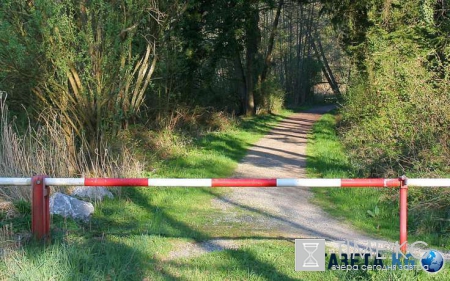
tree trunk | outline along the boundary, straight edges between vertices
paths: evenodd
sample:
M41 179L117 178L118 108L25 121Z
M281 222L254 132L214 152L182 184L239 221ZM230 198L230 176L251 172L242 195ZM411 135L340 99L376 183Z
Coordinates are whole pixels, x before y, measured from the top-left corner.
M240 102L240 114L246 114L247 108L247 104L246 102L247 96L246 79L242 63L240 54L238 50L236 50L236 52L233 63L234 63L234 70L235 74L236 87L238 90Z
M254 115L256 114L256 110L254 100L255 83L254 74L254 57L256 56L256 52L252 46L247 46L246 67L246 109L245 114L248 115Z
M303 4L299 4L300 6L299 12L297 15L297 38L298 36L297 43L297 60L296 83L296 87L293 98L294 105L298 105L300 103L300 99L299 98L301 95L303 84L303 55L302 50L306 40L302 40L304 31L303 25L302 20L303 22Z
M319 35L315 32L317 44L317 46L316 46L314 38L311 37L311 41L315 52L317 57L318 57L319 61L321 61L323 65L322 70L324 73L335 95L340 95L340 92L339 87L335 79L327 60L322 47L321 41Z
M267 51L262 71L260 76L258 80L261 99L265 99L267 95L264 84L270 72L271 67L273 59L273 52L275 37L277 33L278 29L279 20L284 0L280 0L277 9L276 14L272 26L271 32L269 37ZM267 110L269 113L271 112L270 103L266 102Z
M248 16L246 26L246 88L247 92L246 107L246 115L256 115L255 98L254 100L255 92L255 81L257 77L255 63L257 59L258 51L258 45L260 38L260 34L258 25L259 21L259 10L253 7L249 3L248 8Z
M297 105L305 103L306 99L307 92L309 91L310 79L310 74L305 69L305 60L309 63L311 43L310 37L309 35L311 31L313 20L313 6L312 4L306 17L306 27L301 31L305 30L302 35L304 38L304 42L302 47L301 58L301 67L300 69L301 77L298 78L301 80L300 87L299 92L298 90L299 95L297 99ZM301 6L301 13L303 19L303 6Z
M278 4L278 5L274 21L272 27L271 33L269 39L267 53L265 59L265 61L261 75L261 83L264 83L269 73L273 58L272 54L273 54L274 41L278 30L279 17L280 17L282 7L284 3L284 0L280 0Z

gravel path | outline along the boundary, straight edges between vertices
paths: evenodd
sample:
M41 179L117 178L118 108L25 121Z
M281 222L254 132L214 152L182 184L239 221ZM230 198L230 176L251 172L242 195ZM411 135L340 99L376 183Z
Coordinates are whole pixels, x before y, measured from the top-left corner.
M338 244L331 241L347 240L365 246L366 241L377 242L381 248L388 250L392 249L393 243L374 239L355 230L346 223L330 217L319 207L309 202L313 195L309 188L289 187L280 187L278 188L232 188L230 193L225 196L214 199L213 205L221 210L225 210L226 216L217 219L219 224L224 222L237 223L247 227L245 237L258 237L286 239L301 238L324 238L328 241L328 246L336 248ZM251 148L236 169L234 177L251 178L300 178L305 177L307 135L315 121L319 119L322 114L332 110L333 106L316 107L304 113L297 113L284 120ZM208 252L226 249L237 249L246 240L219 238L199 243L191 243L170 254L170 258L196 256ZM245 215L241 215L237 210L245 211Z
M267 226L267 233L288 238L326 238L336 240L344 238L351 239L361 239L366 238L341 222L331 218L319 207L309 202L313 195L309 188L289 187L280 187L278 188L234 188L232 192L225 197L218 199L218 203L228 204L251 210L267 218L261 222ZM238 166L235 172L235 177L294 178L305 178L307 135L314 123L325 113L331 110L333 106L316 107L304 113L297 113L284 120L274 129L251 148L248 153Z

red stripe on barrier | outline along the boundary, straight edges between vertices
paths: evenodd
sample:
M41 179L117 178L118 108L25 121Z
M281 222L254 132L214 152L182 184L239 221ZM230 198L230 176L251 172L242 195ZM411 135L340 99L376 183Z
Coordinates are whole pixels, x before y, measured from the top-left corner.
M401 183L402 182L398 179L342 179L341 182L341 187L399 187Z
M212 179L212 187L276 187L277 185L277 180L275 179L241 179L238 178L234 179Z
M148 179L144 178L127 178L129 179L123 178L87 178L86 177L84 186L148 186Z

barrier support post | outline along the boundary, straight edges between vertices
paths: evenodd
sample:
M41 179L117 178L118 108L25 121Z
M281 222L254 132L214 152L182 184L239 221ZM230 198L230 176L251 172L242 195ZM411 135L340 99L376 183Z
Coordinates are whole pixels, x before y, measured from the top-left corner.
M50 237L50 211L49 206L50 188L46 186L44 181L46 176L42 175L32 177L32 223L31 228L32 234L36 240L42 240L46 243Z
M407 248L407 199L408 189L407 180L406 176L403 176L399 179L401 180L400 193L399 207L400 209L400 239L401 251L406 254Z

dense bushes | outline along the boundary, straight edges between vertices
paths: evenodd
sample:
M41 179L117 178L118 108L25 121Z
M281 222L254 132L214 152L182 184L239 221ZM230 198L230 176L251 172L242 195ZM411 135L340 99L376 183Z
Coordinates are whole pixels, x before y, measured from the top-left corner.
M396 175L406 172L427 176L450 173L450 92L450 69L448 61L450 54L450 44L444 37L449 31L449 21L446 8L432 1L418 1L417 6L408 5L400 7L395 5L379 7L374 5L368 13L368 18L374 23L366 32L366 38L358 48L364 49L365 59L360 64L361 75L357 75L349 92L346 96L346 105L344 111L345 142L355 150L357 158L369 165L371 175ZM378 9L384 11L383 16L376 13Z
M344 98L340 131L353 162L364 176L394 177L404 174L423 177L450 177L450 44L448 37L450 30L449 11L445 1L409 1L401 4L397 1L368 1L351 2L324 1L336 24L345 33L343 43L355 66L353 71L351 84ZM447 209L450 204L449 192L444 189L417 188L410 191L410 211L411 229L419 233L445 236L449 229L450 214Z
M145 93L155 68L156 58L156 47L155 38L159 33L159 25L164 17L159 11L157 3L152 1L136 1L132 3L109 3L101 0L89 1L77 1L66 0L57 2L39 1L6 1L0 7L0 41L3 45L0 49L0 70L1 90L7 90L14 110L20 109L20 102L28 109L43 110L50 108L57 111L66 142L70 141L72 134L87 140L91 152L99 148L102 139L109 133L115 133L137 118L144 100Z
M450 125L450 96L448 92L450 81L446 78L439 77L440 74L430 71L425 52L416 42L405 39L401 41L391 39L388 34L374 34L372 40L372 55L366 60L367 74L353 81L349 91L345 96L345 105L343 111L343 126L341 130L344 135L345 142L354 154L352 158L365 167L369 167L368 171L371 176L395 176L405 173L415 173L426 176L434 176L444 173L449 173L450 156L450 135L448 129Z

